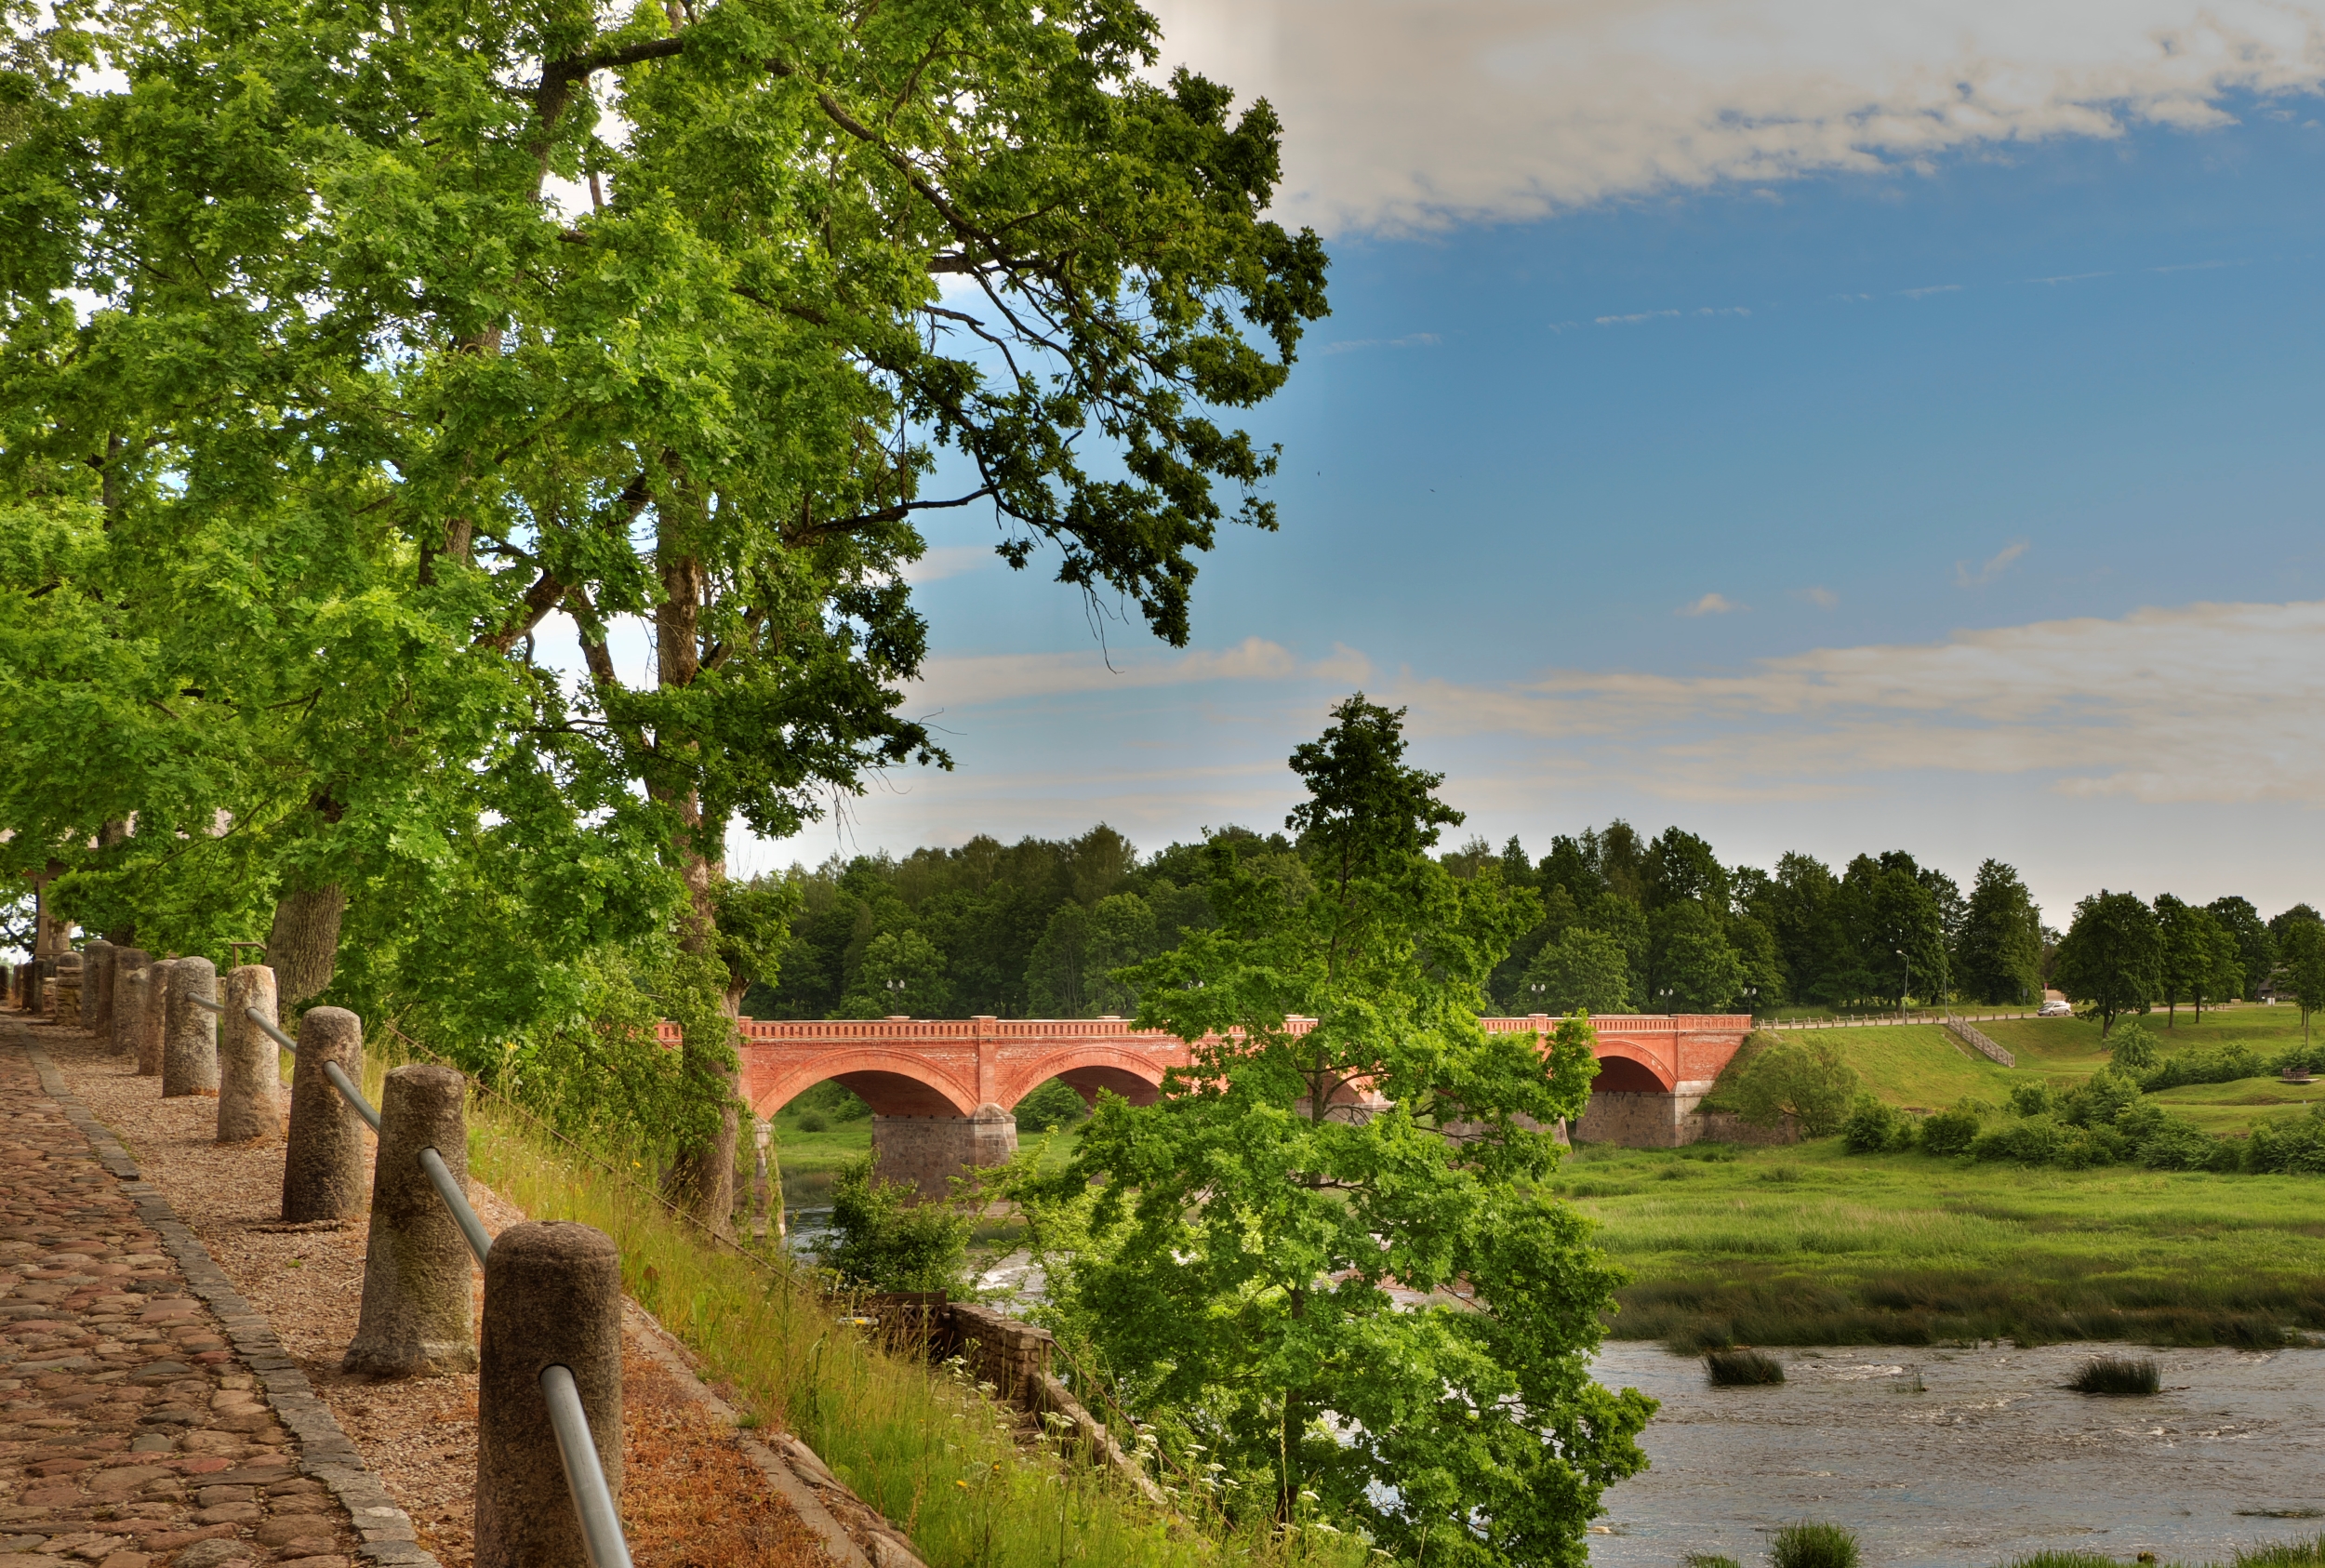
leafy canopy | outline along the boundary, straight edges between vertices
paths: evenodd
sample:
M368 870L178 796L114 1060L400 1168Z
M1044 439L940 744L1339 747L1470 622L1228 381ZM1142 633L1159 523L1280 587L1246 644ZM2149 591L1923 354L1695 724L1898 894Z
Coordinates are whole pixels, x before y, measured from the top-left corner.
M1141 1413L1205 1449L1234 1509L1358 1521L1388 1549L1435 1561L1582 1563L1582 1532L1604 1487L1644 1465L1633 1440L1654 1407L1643 1395L1598 1387L1585 1366L1616 1280L1579 1216L1538 1190L1559 1156L1549 1125L1582 1111L1596 1066L1588 1021L1567 1018L1551 1038L1483 1032L1483 981L1539 910L1530 891L1510 890L1495 867L1461 880L1424 853L1458 815L1435 798L1439 777L1406 765L1401 715L1356 695L1334 710L1332 728L1292 758L1310 794L1290 817L1316 874L1304 888L1216 845L1207 897L1219 923L1122 977L1142 997L1137 1022L1188 1041L1193 1059L1148 1108L1105 1096L1070 1166L1046 1190L1051 1201L1087 1203L1086 1243L1052 1272L1061 1317L1128 1386Z

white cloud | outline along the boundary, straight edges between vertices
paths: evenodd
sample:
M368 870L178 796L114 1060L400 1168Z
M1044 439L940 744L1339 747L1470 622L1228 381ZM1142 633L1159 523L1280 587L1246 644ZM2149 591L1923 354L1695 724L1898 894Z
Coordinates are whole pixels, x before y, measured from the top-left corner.
M1424 332L1412 334L1391 339L1375 339L1335 341L1328 344L1320 352L1324 354L1334 354L1383 347L1394 349L1438 346L1442 340L1440 334Z
M2325 702L2325 602L2281 605L2201 605L1959 633L1942 643L1829 648L1760 662L1743 672L1670 677L1629 671L1556 671L1532 682L1493 687L1409 680L1392 699L1412 705L1416 728L1442 735L1505 733L1587 750L1595 769L1666 797L1702 799L1811 799L1863 791L1872 776L1919 771L2037 776L2070 796L2121 796L2146 803L2285 801L2325 808L2325 730L2308 720Z
M1699 617L1707 615L1730 613L1747 607L1716 592L1707 592L1699 599L1674 612L1682 617Z
M904 581L916 586L963 575L996 563L1000 559L990 546L938 546L927 550L918 561L907 565L900 573Z
M2199 129L2229 123L2218 101L2227 92L2315 91L2325 79L2325 0L1153 0L1164 29L1163 66L1190 63L1251 96L1268 95L1287 122L1285 214L1327 230L1431 228L1453 220L1524 219L1622 195L1729 181L1756 186L1813 171L1916 167L1954 150L2064 136L2116 137L2136 122Z
M1001 702L1034 697L1194 684L1211 682L1280 682L1317 680L1352 685L1371 675L1370 662L1358 651L1337 644L1332 656L1306 663L1279 644L1253 635L1230 648L1109 663L1097 651L933 658L924 668L923 678L910 690L910 702L947 708Z
M1962 285L1948 284L1905 289L1897 292L1903 297L1917 299L1933 296L1962 291Z
M1822 586L1813 586L1798 591L1799 596L1819 608L1828 610L1837 606L1840 599L1835 592Z
M1956 585L1966 588L1983 586L1995 580L2030 548L2028 541L2022 539L2009 544L1987 560L1973 572L1966 562L1957 561L1955 570Z

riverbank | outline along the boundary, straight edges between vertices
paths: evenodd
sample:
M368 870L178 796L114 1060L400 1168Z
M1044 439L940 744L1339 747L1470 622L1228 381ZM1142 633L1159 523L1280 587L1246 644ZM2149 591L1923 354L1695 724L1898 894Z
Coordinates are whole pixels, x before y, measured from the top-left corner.
M1786 1346L2113 1339L2160 1345L2278 1346L2287 1330L2325 1331L2325 1179L2117 1169L2071 1172L1907 1155L1848 1156L1832 1138L1780 1149L1704 1146L1659 1152L1586 1145L1563 1168L1553 1188L1601 1225L1600 1242L1630 1276L1610 1331L1623 1339L1656 1340L1682 1353L1730 1343Z

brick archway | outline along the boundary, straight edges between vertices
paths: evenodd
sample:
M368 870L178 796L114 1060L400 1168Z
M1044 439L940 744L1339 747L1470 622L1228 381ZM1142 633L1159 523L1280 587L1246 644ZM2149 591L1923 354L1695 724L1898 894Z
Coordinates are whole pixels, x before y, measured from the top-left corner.
M1003 1084L995 1102L1012 1110L1024 1096L1051 1078L1063 1079L1081 1095L1086 1104L1094 1106L1099 1089L1109 1090L1140 1106L1156 1103L1165 1068L1154 1054L1101 1045L1076 1045L1035 1058L1015 1069Z

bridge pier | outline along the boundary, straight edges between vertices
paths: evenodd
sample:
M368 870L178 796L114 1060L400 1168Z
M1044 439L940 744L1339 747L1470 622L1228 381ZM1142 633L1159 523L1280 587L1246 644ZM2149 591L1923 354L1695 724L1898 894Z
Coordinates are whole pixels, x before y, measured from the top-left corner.
M1584 1115L1572 1125L1571 1135L1574 1142L1608 1143L1629 1148L1674 1148L1697 1141L1702 1136L1702 1123L1693 1114L1705 1093L1600 1091L1591 1093Z
M875 1174L883 1179L914 1186L923 1200L949 1196L950 1178L970 1168L995 1166L1006 1163L1017 1150L1017 1132L1014 1113L990 1101L970 1116L875 1114L871 1119Z

